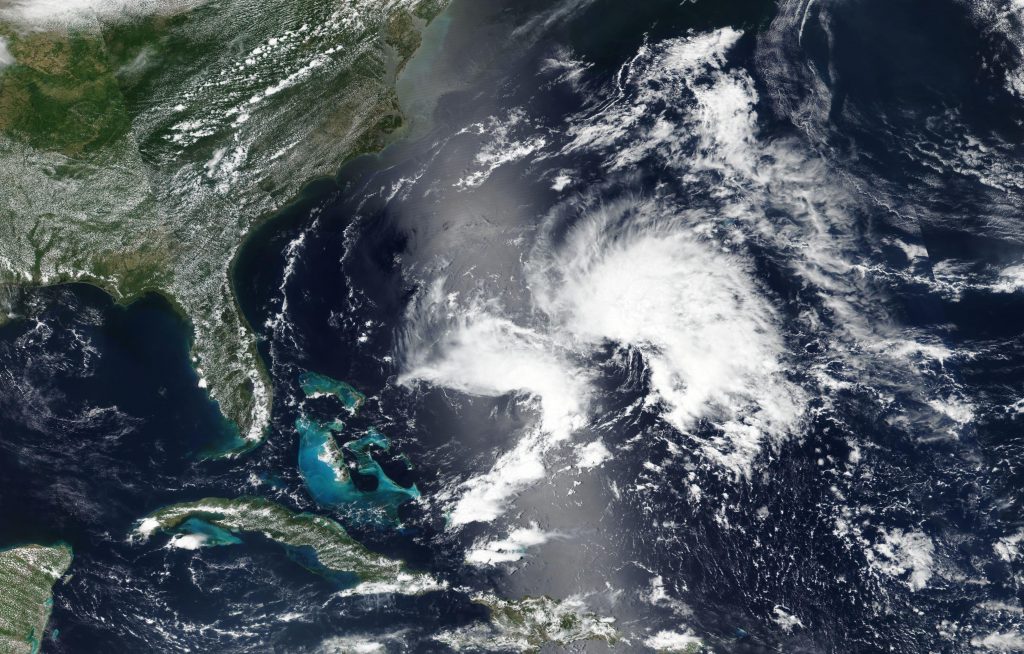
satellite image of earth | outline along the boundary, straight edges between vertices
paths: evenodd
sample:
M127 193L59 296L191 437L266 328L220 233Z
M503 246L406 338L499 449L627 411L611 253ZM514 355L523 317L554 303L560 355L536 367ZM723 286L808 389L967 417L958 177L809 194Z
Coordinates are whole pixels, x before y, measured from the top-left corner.
M0 654L539 652L936 654L1024 652L1024 1L999 0L0 0Z

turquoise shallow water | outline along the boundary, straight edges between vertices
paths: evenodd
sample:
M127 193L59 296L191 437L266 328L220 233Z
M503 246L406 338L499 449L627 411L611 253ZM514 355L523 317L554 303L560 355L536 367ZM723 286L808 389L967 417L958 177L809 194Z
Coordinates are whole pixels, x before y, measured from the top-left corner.
M241 544L242 540L227 530L198 518L193 517L183 522L177 531L181 533L201 535L205 537L203 545L208 547L213 546L221 546Z
M345 424L339 417L325 422L304 415L299 415L294 424L300 436L298 467L306 486L314 500L321 506L340 511L364 524L382 526L399 524L398 507L421 496L417 486L405 487L395 482L373 457L374 448L386 452L390 450L390 442L386 436L371 426L362 437L351 440L339 446L335 438L345 432ZM365 400L365 396L348 384L317 373L304 373L299 379L306 397L334 395L350 413L355 414ZM369 479L359 485L353 477L353 473Z
M350 442L339 448L333 443L335 423L328 425L300 416L295 425L300 435L298 462L299 470L312 497L321 506L341 511L367 524L398 524L398 507L421 496L416 486L403 487L390 478L370 453L374 446L385 451L390 450L390 443L384 435L371 428L364 437ZM356 485L342 452L348 453L353 460L351 469L360 475L373 478L376 486L371 490L365 490Z
M351 412L356 412L365 401L365 396L346 382L336 380L328 376L313 372L305 372L300 377L300 384L306 396L311 397L323 395L333 395Z

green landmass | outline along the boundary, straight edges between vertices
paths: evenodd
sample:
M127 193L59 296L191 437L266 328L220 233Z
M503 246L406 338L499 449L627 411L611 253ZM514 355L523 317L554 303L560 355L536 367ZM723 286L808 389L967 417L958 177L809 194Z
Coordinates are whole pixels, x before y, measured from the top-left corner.
M188 523L201 522L204 526L200 534L212 546L233 545L232 541L223 537L210 539L209 525L233 534L256 533L290 548L307 549L315 553L317 564L313 572L328 571L356 575L358 583L342 592L349 595L396 593L415 594L444 589L446 585L425 574L406 570L401 562L370 551L349 536L339 524L325 517L295 512L262 498L243 497L234 499L211 498L168 506L154 512L139 521L135 532L146 539L159 530L180 537ZM490 621L442 633L436 638L458 651L469 650L536 652L549 643L562 646L588 640L600 640L613 644L620 639L612 620L587 611L580 601L570 600L561 601L546 597L531 597L518 600L504 600L491 594L476 594L471 600L489 609Z
M233 499L211 498L168 506L152 513L140 521L135 531L146 539L156 531L174 532L190 519L196 519L235 534L256 533L290 548L307 549L315 554L317 566L313 571L320 572L319 568L336 573L350 573L358 579L358 584L347 590L347 594L366 594L389 593L415 594L444 588L444 584L425 574L406 570L401 562L372 552L350 537L341 525L327 518L306 513L297 513L265 499L253 497L243 497Z
M27 545L0 551L0 654L32 654L39 651L45 628L52 609L52 587L65 574L73 560L70 546L59 544L53 546Z
M0 43L13 62L0 64L0 222L0 285L46 285L78 280L96 284L124 303L152 291L162 294L191 321L194 334L192 352L201 383L238 429L238 452L259 442L270 419L270 383L257 354L254 334L241 315L229 279L230 266L247 233L299 194L307 182L333 173L352 156L379 150L400 132L404 124L394 90L395 77L418 46L422 28L446 3L440 0L370 0L335 2L316 0L197 0L183 3L153 3L149 13L84 11L51 23L19 14L18 4L0 11Z
M581 603L573 600L560 601L549 597L530 597L519 600L505 600L490 594L480 594L473 597L474 602L486 607L490 614L490 623L486 625L475 625L443 633L436 638L456 651L489 651L538 652L546 645L557 645L563 647L582 641L599 640L612 644L618 642L619 635L611 619L586 611Z

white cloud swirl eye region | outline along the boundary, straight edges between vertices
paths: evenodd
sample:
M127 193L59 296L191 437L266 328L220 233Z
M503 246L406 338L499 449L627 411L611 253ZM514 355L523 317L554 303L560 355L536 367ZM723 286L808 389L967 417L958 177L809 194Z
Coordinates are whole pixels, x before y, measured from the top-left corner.
M687 228L685 216L656 218L664 212L654 203L630 203L594 211L572 229L563 246L548 253L543 275L536 275L534 286L540 305L551 318L557 334L570 336L567 346L582 352L610 341L640 351L650 371L651 401L662 404L664 418L681 432L691 431L702 418L721 430L721 435L706 442L706 452L737 473L747 473L765 435L781 438L801 414L802 393L784 378L785 346L778 329L773 308L753 282L739 258L722 251Z
M528 282L530 312L514 316L479 286L471 294L442 274L417 281L424 290L406 316L399 383L423 382L484 397L518 393L534 398L540 419L511 450L499 455L490 470L464 481L450 504L449 525L494 520L504 512L515 495L545 477L548 452L590 422L594 356L609 343L640 353L649 372L649 394L644 405L682 433L701 431L698 448L737 477L748 476L767 439L775 445L793 431L803 415L804 395L785 375L787 349L771 299L752 277L742 234L718 233L716 223L735 222L736 207L681 210L672 198L627 197L617 201L594 200L602 190L580 188L586 209L567 228L557 206L538 240L521 261ZM585 150L598 153L612 172L654 155L686 168L684 175L711 174L745 183L758 176L753 87L745 72L724 72L726 53L742 35L729 29L644 47L620 74L613 99L571 117L567 143L536 142L536 152L515 154L531 157L574 156ZM496 146L500 138L485 145L488 160L509 161Z

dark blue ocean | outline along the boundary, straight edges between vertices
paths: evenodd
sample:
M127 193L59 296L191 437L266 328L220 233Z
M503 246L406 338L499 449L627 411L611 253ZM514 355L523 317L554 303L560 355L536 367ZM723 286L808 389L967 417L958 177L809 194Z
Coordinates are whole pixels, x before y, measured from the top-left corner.
M353 160L332 179L317 181L251 236L232 267L234 289L274 383L274 416L264 444L238 458L218 458L233 435L199 385L189 360L190 326L157 296L122 307L94 287L75 285L18 291L11 299L14 317L0 328L0 544L66 541L75 549L70 575L57 584L46 652L346 652L339 637L362 636L389 651L450 651L434 636L487 621L469 595L581 597L589 610L614 617L623 639L613 651L657 651L659 634L690 635L715 652L1020 652L1024 589L1024 276L1024 102L1014 83L1024 64L1012 11L996 3L852 0L760 2L456 1L432 26L397 87L412 126L382 153ZM251 494L334 518L366 546L445 580L454 591L341 598L347 580L313 573L303 555L249 533L236 545L185 551L129 538L137 520L167 503ZM309 480L323 438L336 438L356 470L344 489ZM505 563L475 566L469 555L526 527L548 535ZM332 397L307 397L301 382L310 372L348 383L366 397L354 415ZM562 436L545 425L578 382L581 418ZM591 465L580 454L593 442L607 454ZM580 642L571 651L608 651L604 642ZM485 511L465 499L487 487Z

